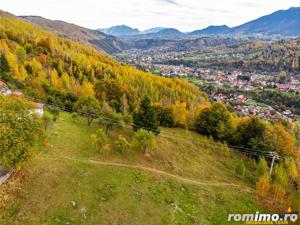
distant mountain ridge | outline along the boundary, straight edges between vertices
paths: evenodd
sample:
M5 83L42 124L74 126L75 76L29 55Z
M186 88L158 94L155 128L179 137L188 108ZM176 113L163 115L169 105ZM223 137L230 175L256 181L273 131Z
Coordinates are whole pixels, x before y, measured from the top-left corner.
M188 34L193 35L214 35L221 34L230 30L230 28L226 25L222 25L220 26L210 26L204 29L200 30L196 30Z
M178 30L174 28L168 28L164 29L156 33L156 35L181 35L182 33Z
M113 36L108 35L96 30L92 30L87 28L82 27L62 21L52 20L37 16L20 16L19 18L26 21L38 26L42 28L56 33L64 37L81 43L91 45L97 49L105 52L109 54L113 53L117 53L122 51L122 43Z
M124 25L119 25L104 29L97 29L97 30L109 35L112 35L117 37L128 36L148 35L179 35L184 34L178 30L174 28L157 27L148 29L144 31L141 31L135 28L132 28L128 26Z
M130 26L122 25L118 25L109 28L103 29L97 29L97 30L109 35L118 36L136 35L140 33L140 31L138 29L129 27Z
M156 28L152 28L142 31L141 34L151 34L159 32L163 30L167 29L169 28L163 27L154 27Z
M268 15L264 16L257 19L235 27L231 28L226 25L216 26L209 26L203 29L196 30L188 33L183 33L178 30L174 28L161 28L161 27L149 29L143 32L126 26L127 29L134 30L134 32L123 32L122 35L115 35L118 36L127 36L132 35L136 36L141 35L155 35L157 34L162 36L167 35L180 35L184 36L188 35L199 36L222 35L226 36L235 35L242 35L249 36L264 35L268 36L272 35L287 36L300 36L300 7L293 7L286 10L280 10ZM99 29L105 33L107 32L102 29ZM109 34L114 35L116 34L110 33L106 33Z
M264 16L257 19L241 25L230 29L230 34L240 34L249 35L254 34L271 35L294 36L300 36L300 7L293 7L289 9L277 11L269 15Z

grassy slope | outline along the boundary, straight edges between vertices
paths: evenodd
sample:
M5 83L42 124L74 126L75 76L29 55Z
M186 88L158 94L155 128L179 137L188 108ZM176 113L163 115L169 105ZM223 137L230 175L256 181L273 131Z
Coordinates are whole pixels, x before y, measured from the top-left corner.
M6 184L0 188L0 224L86 224L91 225L100 224L226 224L227 213L244 212L254 212L258 210L264 210L257 204L253 195L241 189L228 186L215 186L195 185L173 178L142 170L94 164L84 160L90 159L102 161L119 162L130 164L147 166L202 182L222 182L231 183L253 188L252 178L249 171L244 179L239 177L234 173L234 166L240 157L234 156L223 156L219 153L220 149L205 148L195 143L167 138L159 137L157 149L151 159L146 159L143 155L132 150L122 155L113 151L107 156L99 154L95 147L90 143L89 136L96 129L96 125L88 128L83 120L74 121L69 114L63 114L60 120L55 123L49 130L49 145L41 147L40 155L23 170L16 175ZM178 135L201 138L196 134L181 130L168 129L163 131L173 132ZM113 147L113 139L121 132L130 139L131 131L125 130L111 132L110 137ZM69 157L82 160L70 160L62 157ZM250 163L247 167L250 172L253 168Z

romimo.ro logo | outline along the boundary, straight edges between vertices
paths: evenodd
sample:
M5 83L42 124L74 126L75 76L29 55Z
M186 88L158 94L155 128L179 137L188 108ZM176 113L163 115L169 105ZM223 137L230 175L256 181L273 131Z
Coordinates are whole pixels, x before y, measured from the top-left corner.
M261 213L257 212L254 214L229 214L228 217L228 221L237 222L243 222L246 224L295 224L298 220L298 214L296 213L276 214L263 214Z

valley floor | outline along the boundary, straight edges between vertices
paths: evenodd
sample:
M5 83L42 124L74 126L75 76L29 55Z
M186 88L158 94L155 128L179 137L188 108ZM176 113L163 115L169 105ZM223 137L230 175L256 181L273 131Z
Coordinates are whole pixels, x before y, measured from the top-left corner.
M48 143L41 147L40 153L34 160L17 173L6 183L0 187L0 224L22 224L26 225L55 224L85 224L89 225L108 224L198 224L226 224L228 213L244 213L267 212L259 203L254 193L253 163L248 159L246 177L239 177L234 170L236 164L242 157L227 152L219 146L205 145L189 140L193 137L203 141L204 138L194 133L179 129L162 129L170 135L157 137L157 147L151 158L147 158L141 153L131 150L125 153L121 154L114 151L114 141L120 133L130 140L133 132L127 129L110 132L111 152L107 155L100 154L95 146L90 142L90 136L97 128L97 124L87 128L85 120L81 119L74 120L69 114L61 114L61 118L48 129Z

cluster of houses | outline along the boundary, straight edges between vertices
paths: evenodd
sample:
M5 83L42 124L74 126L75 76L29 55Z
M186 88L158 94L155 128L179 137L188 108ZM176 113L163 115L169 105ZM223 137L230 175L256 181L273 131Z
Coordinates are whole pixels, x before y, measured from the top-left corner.
M221 93L217 93L214 97L214 100L217 101L226 102L230 104L235 110L245 116L251 115L255 115L268 120L279 120L283 119L288 121L292 121L291 117L292 118L297 117L289 110L283 111L282 113L277 111L272 107L268 105L264 104L260 104L256 103L253 99L248 98L242 94L233 94L225 95Z
M217 75L208 70L201 70L200 75L196 73L196 76L204 80L215 84L218 86L222 86L230 84L230 86L248 91L256 89L262 89L266 88L273 87L280 91L292 91L300 93L300 81L292 77L289 82L283 83L279 83L275 74L252 74L247 76L247 79L243 79L240 77L245 77L241 71L223 72L219 71Z
M7 96L20 97L24 96L22 95L24 94L20 91L16 90L14 91L10 90L8 85L5 81L1 80L0 81L0 94ZM42 117L44 113L44 104L38 103L33 103L34 107L35 107L31 112L31 113L35 113L40 116Z

